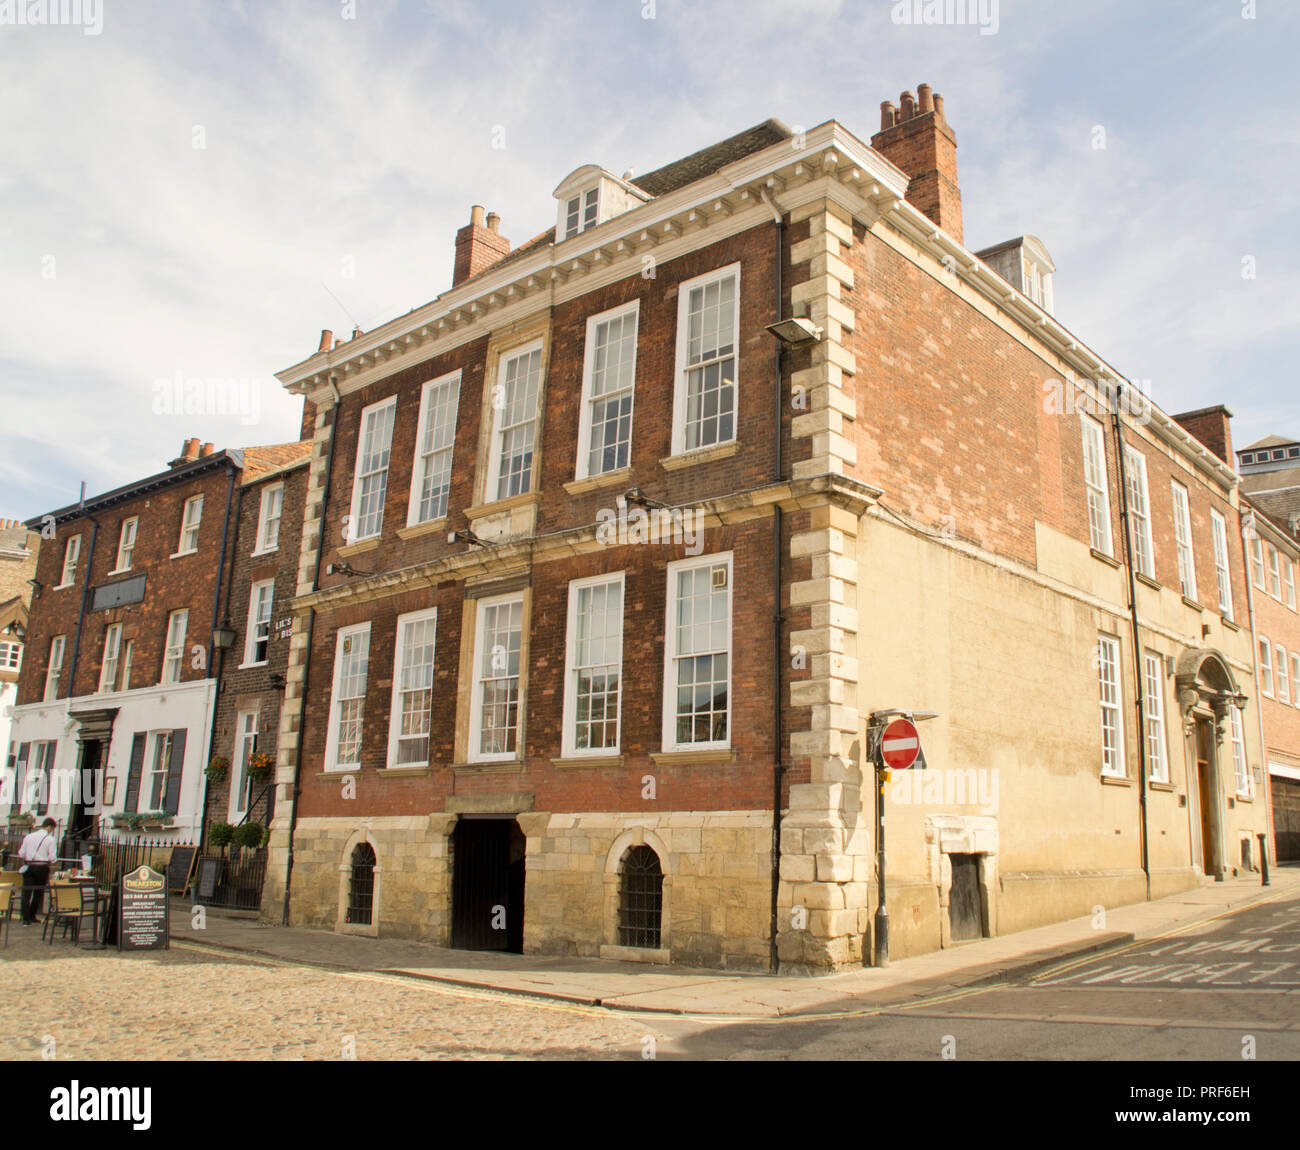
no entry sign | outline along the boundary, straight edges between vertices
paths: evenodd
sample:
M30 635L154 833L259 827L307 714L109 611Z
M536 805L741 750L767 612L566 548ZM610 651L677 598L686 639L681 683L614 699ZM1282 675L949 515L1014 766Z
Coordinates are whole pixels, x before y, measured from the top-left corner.
M881 758L886 768L899 770L911 767L915 762L920 752L919 734L916 727L909 719L899 718L890 722L884 729L881 736Z

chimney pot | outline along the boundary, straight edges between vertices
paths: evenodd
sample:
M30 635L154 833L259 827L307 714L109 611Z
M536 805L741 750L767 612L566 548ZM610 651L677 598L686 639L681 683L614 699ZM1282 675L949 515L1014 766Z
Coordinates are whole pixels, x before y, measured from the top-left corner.
M489 230L493 232L499 232L500 215L494 212L489 212L486 218L486 225Z
M882 131L894 126L895 120L895 109L892 101L887 100L882 102L880 106L881 112L881 129Z
M934 105L933 106L932 87L927 83L918 84L917 94L920 113L925 113L933 111Z
M943 102L928 83L917 86L922 99L919 107L912 91L901 92L896 113L890 100L881 103L881 130L871 138L871 146L910 178L905 198L960 243L963 235L956 157L957 139L945 119Z
M944 121L944 108L943 97L938 94L934 94L933 99L933 105L936 118Z
M473 205L471 209L471 225L481 227L485 225L484 212L484 208L479 205Z
M355 340L361 336L362 331L359 325L354 325L351 336L351 339Z
M460 228L456 233L452 286L454 287L503 259L510 251L509 241L498 232L499 217L495 212L485 217L483 208L475 204L472 208L470 223Z
M324 328L321 332L318 351L327 351L331 349L333 345L333 334L331 330Z
M200 450L199 455L200 458L204 458L213 454L214 448L214 444L209 442L203 444Z
M900 96L900 119L904 121L909 120L915 115L915 99L913 95L910 91L904 91Z

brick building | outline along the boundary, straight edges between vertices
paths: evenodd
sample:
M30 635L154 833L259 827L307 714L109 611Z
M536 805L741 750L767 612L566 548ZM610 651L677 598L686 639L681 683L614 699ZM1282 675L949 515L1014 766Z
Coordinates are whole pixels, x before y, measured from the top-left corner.
M30 603L41 537L17 520L0 520L0 747L8 747L13 708L17 697L17 682L23 658ZM0 803L7 801L7 795L0 791Z
M1244 501L1255 510L1247 533L1255 639L1257 646L1256 672L1277 858L1292 860L1300 858L1300 616L1297 612L1297 582L1300 572L1300 441L1271 435L1237 452Z
M274 448L219 452L190 438L167 470L28 522L43 538L6 765L12 822L48 814L57 819L65 853L73 851L73 841L112 837L125 829L125 816L151 816L145 826L159 835L195 842L201 829L205 777L216 697L214 638L229 585L236 491L246 474L283 462Z
M250 759L256 753L275 755L292 617L289 607L295 593L310 445L305 442L245 449L245 471L236 492L232 572L223 593L222 620L235 637L229 650L218 654L218 691L212 740L213 754L230 761L225 779L210 779L205 803L206 823L255 821L267 827L274 810L272 778L257 778L249 773Z
M875 775L865 751L869 717L891 709L936 712L923 729L927 771L893 780L885 795L894 955L931 949L972 934L1008 932L1224 877L1261 830L1259 730L1241 719L1254 694L1236 475L1223 454L1148 402L1051 315L1053 262L1034 236L982 249L999 271L964 246L953 128L925 85L884 106L870 146L834 120L797 135L772 120L633 180L587 164L556 187L556 228L513 249L479 207L458 234L451 289L403 317L320 350L278 377L316 413L264 911L302 924L531 951L825 971L863 961L875 908Z

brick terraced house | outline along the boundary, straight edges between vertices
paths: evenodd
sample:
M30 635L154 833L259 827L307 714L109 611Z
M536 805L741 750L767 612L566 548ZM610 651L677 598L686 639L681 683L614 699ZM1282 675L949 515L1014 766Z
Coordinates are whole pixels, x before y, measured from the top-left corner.
M217 695L218 631L229 584L236 496L241 481L303 455L300 445L220 451L190 438L167 470L27 522L43 538L6 763L10 821L23 822L48 814L57 820L62 855L75 858L79 843L122 836L126 815L147 816L150 834L195 843L202 829L205 777Z
M1300 860L1300 616L1297 612L1297 582L1300 577L1300 441L1270 435L1237 452L1244 503L1254 510L1247 536L1256 654L1257 686L1265 750L1266 770L1278 859Z
M278 377L315 415L263 914L297 924L479 947L825 973L864 961L875 911L875 773L865 751L869 718L892 709L935 713L922 727L927 769L893 778L885 789L893 955L914 953L1192 887L1232 873L1265 823L1255 699L1237 477L1224 455L1140 395L1052 314L1054 263L1033 235L972 252L964 243L954 135L939 97L925 85L882 107L882 129L867 143L834 120L795 135L773 119L636 179L584 165L556 187L556 228L514 249L480 207L457 235L452 287L427 304L372 331L333 340Z

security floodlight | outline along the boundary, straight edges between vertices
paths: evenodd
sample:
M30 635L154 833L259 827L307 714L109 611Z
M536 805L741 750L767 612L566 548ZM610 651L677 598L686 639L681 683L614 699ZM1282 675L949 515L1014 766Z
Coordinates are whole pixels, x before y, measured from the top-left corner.
M822 340L823 330L804 317L792 317L767 325L766 329L787 346L795 347Z

